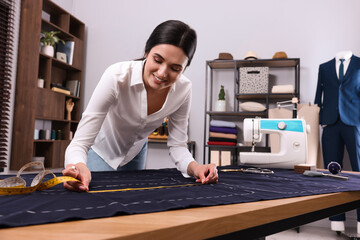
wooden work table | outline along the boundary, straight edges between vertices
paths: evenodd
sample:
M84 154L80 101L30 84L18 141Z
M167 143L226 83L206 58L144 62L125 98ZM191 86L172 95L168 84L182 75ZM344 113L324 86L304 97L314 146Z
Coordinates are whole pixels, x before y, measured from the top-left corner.
M2 240L24 239L28 240L71 239L85 239L90 240L109 239L203 239L216 237L226 239L250 239L264 236L295 227L339 213L360 207L360 191L345 192L263 201L207 207L202 207L143 214L120 216L87 220L72 221L23 227L0 229L0 236Z

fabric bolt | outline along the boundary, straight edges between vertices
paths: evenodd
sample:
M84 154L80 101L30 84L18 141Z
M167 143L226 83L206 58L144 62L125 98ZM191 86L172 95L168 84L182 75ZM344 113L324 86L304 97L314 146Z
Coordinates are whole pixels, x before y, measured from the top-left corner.
M208 141L208 143L207 141L208 145L219 145L232 146L236 146L236 143L232 142L226 142L212 141Z
M93 172L89 191L100 190L111 190L131 188L143 188L139 190L106 192L95 193L81 192L72 192L63 188L62 184L46 190L23 195L0 196L0 227L4 228L49 223L133 214L146 213L178 209L259 201L329 193L360 190L360 174L340 173L349 177L348 181L325 177L308 177L301 174L295 174L293 170L273 169L275 174L255 174L239 172L221 172L222 168L239 168L238 167L219 167L219 180L218 184L192 185L196 181L191 178L185 178L175 169L171 169L113 172ZM30 183L35 174L21 175ZM171 188L145 189L159 186L174 186ZM1 175L1 179L9 176ZM51 178L47 174L46 179Z
M222 127L218 127L210 126L210 131L213 132L225 133L236 134L238 133L237 128L232 128Z
M209 136L212 137L222 138L233 139L237 139L237 135L233 134L220 133L214 132L209 132Z
M237 141L236 139L222 138L211 137L210 136L209 141L226 142L231 142L236 143Z
M147 114L147 102L146 91L142 76L144 61L129 61L115 63L106 69L94 91L88 105L83 113L73 140L72 140L65 153L65 166L70 163L74 164L81 162L86 164L87 160L87 154L90 147L114 169L125 165L133 159L141 150L147 140L148 135L162 123L165 117L169 117L169 133L167 144L169 148L170 156L178 169L186 176L188 164L194 160L187 147L188 136L187 134L189 113L191 108L192 84L190 80L183 75L172 85L164 104L160 110L150 115Z
M293 93L295 92L294 87L293 85L276 85L272 87L272 91L270 92L275 93Z
M226 121L220 120L211 120L210 122L210 126L221 127L223 127L236 128L236 124L233 122Z

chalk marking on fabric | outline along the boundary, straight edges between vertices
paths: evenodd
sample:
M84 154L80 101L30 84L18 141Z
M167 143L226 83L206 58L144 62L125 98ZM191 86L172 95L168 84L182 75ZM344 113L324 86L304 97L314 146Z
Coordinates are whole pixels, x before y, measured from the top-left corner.
M72 211L78 211L82 209L80 208L73 208L68 210Z

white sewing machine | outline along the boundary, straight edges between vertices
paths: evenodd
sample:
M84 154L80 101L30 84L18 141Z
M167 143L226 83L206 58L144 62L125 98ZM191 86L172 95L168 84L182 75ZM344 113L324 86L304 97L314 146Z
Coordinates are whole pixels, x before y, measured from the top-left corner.
M258 167L277 168L284 168L293 169L294 165L307 163L307 132L310 130L303 119L271 119L249 118L244 120L244 125L243 129L244 133L244 141L252 143L252 152L239 152L240 164L245 165L249 165ZM260 142L263 134L273 134L271 133L280 134L280 150L278 153L260 152L254 152L256 142Z

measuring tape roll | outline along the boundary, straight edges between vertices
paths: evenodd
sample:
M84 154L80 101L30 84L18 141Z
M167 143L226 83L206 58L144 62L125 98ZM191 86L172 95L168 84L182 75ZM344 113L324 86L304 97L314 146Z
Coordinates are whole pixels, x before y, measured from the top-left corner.
M48 170L45 170L44 166L42 162L31 162L24 165L17 173L16 177L10 177L0 181L0 195L13 195L30 193L36 190L40 190L39 191L47 189L64 182L71 181L80 181L72 177L66 176L62 176L58 177L52 172ZM26 169L34 166L41 167L42 170L34 177L30 185L31 186L26 186L26 182L21 176L22 172ZM48 174L52 174L53 178L44 182L43 181L44 177Z

